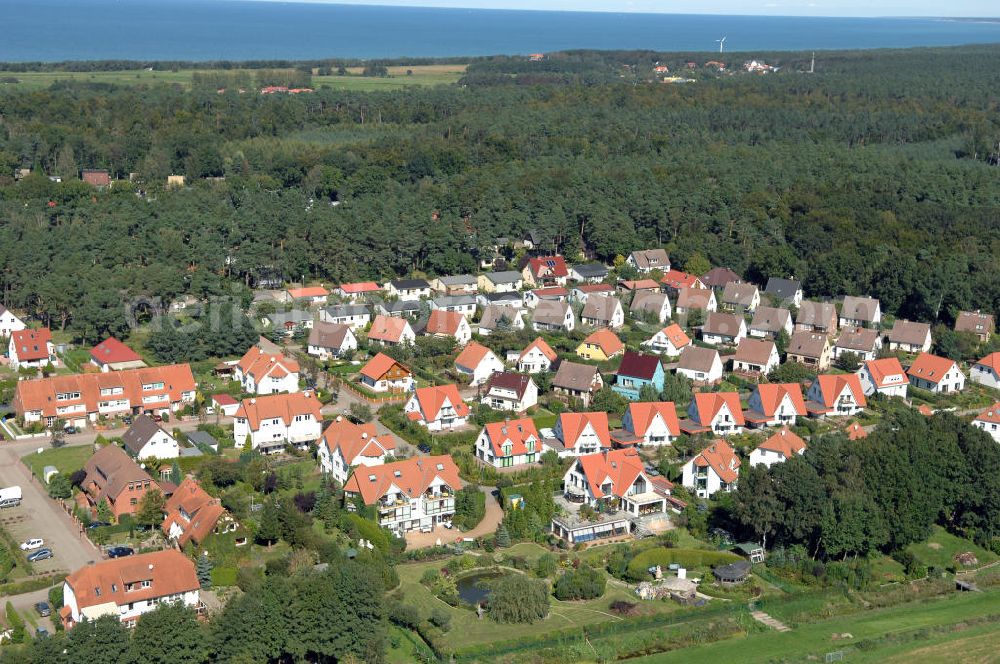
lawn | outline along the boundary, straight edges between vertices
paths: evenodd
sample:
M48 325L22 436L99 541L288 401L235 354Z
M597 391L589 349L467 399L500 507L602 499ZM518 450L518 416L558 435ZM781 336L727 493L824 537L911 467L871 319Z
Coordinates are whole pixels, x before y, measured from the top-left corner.
M948 663L956 661L956 653L961 653L961 661L969 664L995 662L997 657L997 624L987 624L972 628L961 628L957 626L951 630L933 638L917 640L868 651L853 652L850 659L851 663L890 664L908 664L913 662L934 663Z
M954 560L954 555L966 552L972 552L978 560L980 566L997 560L997 555L978 546L971 541L960 538L949 533L939 526L935 526L931 536L925 541L911 545L907 548L920 562L929 567L933 566L939 569L945 569L952 565L961 568Z
M824 660L825 653L840 650L846 650L844 661L882 662L886 659L874 655L874 651L855 651L850 645L862 639L874 639L919 629L952 624L971 619L1000 613L1000 591L953 594L938 599L913 603L885 609L862 612L805 625L784 633L768 631L706 645L650 656L634 661L661 664L668 664L672 662L717 664L721 662L739 662L746 664L786 661ZM834 640L833 635L849 633L852 638ZM904 657L900 661L935 661ZM995 624L991 633L997 633ZM977 647L984 647L977 640ZM953 651L950 659L955 659Z
M41 478L44 467L48 465L54 465L63 475L68 475L82 468L93 453L93 447L89 445L66 447L54 449L47 449L40 453L29 454L21 459L25 463L35 476Z
M553 428L559 416L546 409L539 407L534 417L533 418L536 428L540 430L544 428Z

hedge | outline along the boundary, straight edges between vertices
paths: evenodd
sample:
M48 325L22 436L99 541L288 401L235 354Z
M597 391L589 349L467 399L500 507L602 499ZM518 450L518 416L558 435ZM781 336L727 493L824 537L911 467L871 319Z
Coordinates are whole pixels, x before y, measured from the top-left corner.
M236 584L238 570L234 567L217 567L212 569L211 574L211 581L213 586L235 586Z
M635 556L628 564L628 577L635 579L645 578L648 574L648 568L658 565L665 568L671 564L676 563L686 568L705 567L723 565L742 560L740 556L727 552L696 549L653 548L644 551Z
M12 596L44 589L62 583L68 575L64 573L53 574L35 578L28 580L0 585L0 596Z

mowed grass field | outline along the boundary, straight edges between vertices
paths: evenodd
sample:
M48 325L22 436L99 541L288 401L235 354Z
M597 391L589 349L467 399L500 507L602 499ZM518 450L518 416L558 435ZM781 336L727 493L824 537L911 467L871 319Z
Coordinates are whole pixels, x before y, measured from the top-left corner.
M189 89L194 71L209 73L216 70L183 69L176 71L156 71L138 70L79 72L57 71L35 72L0 72L0 81L14 77L18 82L0 82L0 90L13 90L26 91L44 89L57 81L74 80L95 83L103 83L121 85L139 85L174 84ZM347 75L313 76L313 88L328 86L335 89L354 90L372 90L399 89L415 85L429 86L455 83L464 74L467 64L435 64L404 67L389 67L389 77L362 77L362 67L348 68ZM248 70L252 79L254 71Z

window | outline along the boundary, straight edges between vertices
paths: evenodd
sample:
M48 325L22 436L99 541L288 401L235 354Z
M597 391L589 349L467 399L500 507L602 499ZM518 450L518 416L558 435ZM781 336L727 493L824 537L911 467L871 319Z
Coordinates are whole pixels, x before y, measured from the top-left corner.
M99 587L95 587L94 592L95 590L95 596L100 597L101 595L101 588Z
M137 505L137 499L133 497L133 498L130 499L130 505L133 506Z

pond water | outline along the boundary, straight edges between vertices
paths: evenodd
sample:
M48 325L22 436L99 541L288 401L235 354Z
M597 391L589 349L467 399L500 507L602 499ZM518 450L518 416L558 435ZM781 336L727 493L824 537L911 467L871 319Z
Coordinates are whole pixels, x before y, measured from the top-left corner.
M481 572L462 577L456 581L456 586L458 594L462 601L474 606L476 606L485 600L489 594L489 590L483 582L488 582L497 579L503 575L496 572Z

